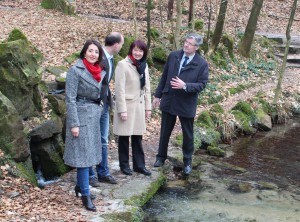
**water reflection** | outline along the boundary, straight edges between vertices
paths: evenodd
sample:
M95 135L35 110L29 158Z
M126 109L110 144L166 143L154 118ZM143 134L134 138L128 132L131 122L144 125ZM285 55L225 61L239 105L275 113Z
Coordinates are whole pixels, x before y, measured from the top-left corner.
M222 167L218 164L213 163L217 159L203 156L201 158L207 158L200 167L201 173L200 180L191 180L184 182L171 182L158 193L144 208L145 216L144 222L193 222L216 222L223 221L227 222L254 221L258 222L273 221L300 221L300 138L299 134L300 130L300 118L295 118L286 125L276 126L269 132L259 132L252 136L238 139L228 151L233 152L235 154L216 161L246 169L243 171L235 170L234 168ZM238 193L232 192L229 187L237 186L242 183L249 186L247 191ZM271 183L271 187L264 187L260 184L266 184Z

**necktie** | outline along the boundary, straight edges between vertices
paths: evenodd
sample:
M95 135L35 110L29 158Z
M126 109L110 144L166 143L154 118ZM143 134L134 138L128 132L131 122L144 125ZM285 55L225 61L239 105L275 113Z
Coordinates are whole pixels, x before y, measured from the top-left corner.
M108 80L109 82L111 78L114 71L114 61L113 57L111 58L110 59L111 65L109 74L109 78Z
M182 68L184 68L185 67L189 58L190 57L185 56L184 59L184 63L183 61Z

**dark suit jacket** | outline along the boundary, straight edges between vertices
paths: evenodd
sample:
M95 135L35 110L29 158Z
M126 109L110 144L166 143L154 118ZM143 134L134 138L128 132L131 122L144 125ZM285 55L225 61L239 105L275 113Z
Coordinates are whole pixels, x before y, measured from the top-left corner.
M100 95L102 102L103 100L103 104L105 104L107 103L111 108L112 104L112 97L111 92L109 88L109 84L113 76L114 70L112 70L112 74L109 79L109 62L105 54L106 53L102 53L104 54L103 56L102 65L106 71L106 75L104 77L102 81L101 96Z
M207 62L200 55L196 53L193 59L183 68L182 68L178 78L182 79L185 82L187 87L186 90L182 89L172 89L170 82L172 78L174 78L178 75L178 71L180 66L180 62L184 53L182 49L178 51L171 52L167 59L161 79L154 96L157 98L161 98L160 107L161 110L170 114L188 118L192 118L195 117L197 104L198 95L205 87L208 81L208 73L209 71Z

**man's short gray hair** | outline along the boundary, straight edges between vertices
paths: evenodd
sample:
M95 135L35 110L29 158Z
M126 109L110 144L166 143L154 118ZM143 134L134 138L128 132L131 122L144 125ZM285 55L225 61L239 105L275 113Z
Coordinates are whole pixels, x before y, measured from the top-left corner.
M203 37L200 35L196 33L191 33L187 35L186 38L187 39L194 39L196 43L195 44L196 46L200 46L203 42Z

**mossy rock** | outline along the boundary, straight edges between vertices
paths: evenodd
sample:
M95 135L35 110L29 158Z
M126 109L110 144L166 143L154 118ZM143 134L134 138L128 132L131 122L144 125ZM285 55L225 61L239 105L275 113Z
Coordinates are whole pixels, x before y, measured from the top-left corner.
M64 66L50 66L46 68L46 72L47 71L52 74L56 76L60 76L63 72L64 73L68 71L68 68Z
M158 30L155 28L151 28L150 31L150 36L151 36L153 40L157 40L158 39L160 35Z
M224 150L215 146L208 146L207 151L209 154L209 155L214 156L220 157L224 157L226 153L225 152Z
M196 124L198 126L200 126L206 128L214 128L214 123L211 117L209 112L208 111L204 111L200 113L197 119Z
M195 150L196 150L201 147L202 144L210 145L215 146L221 141L221 136L219 132L212 128L204 128L196 126L194 128L194 145L197 141L197 145L200 144L200 146L195 146Z
M131 36L125 36L124 39L124 43L119 53L119 55L123 58L125 58L128 54L130 47L130 46L135 40L135 38Z
M76 52L71 55L65 58L63 59L70 64L74 63L74 61L80 58L80 52Z
M234 38L227 34L223 34L221 41L222 41L223 45L227 48L229 56L230 56L232 60L234 57L233 51L234 47Z
M101 216L101 217L105 219L106 222L135 222L142 221L144 217L143 215L143 211L138 207L132 206L127 211L121 212L117 212L109 214L105 214Z
M222 106L218 104L216 104L212 105L212 107L210 108L210 112L215 113L224 114L225 111Z
M255 128L253 128L251 118L251 116L249 116L243 112L239 110L233 110L232 113L234 116L236 120L236 126L238 129L240 131L248 135L252 134L256 132Z
M228 190L232 191L236 193L247 193L251 192L252 188L252 185L249 183L244 182L240 183L236 183L232 184L228 187Z
M240 102L239 102L231 109L234 110L238 110L244 113L249 116L250 116L254 115L254 111L251 106L251 105L246 102L242 101Z
M44 0L41 2L41 6L46 9L54 9L62 12L66 14L71 15L75 14L75 8L71 5L67 3L67 0Z
M160 46L153 48L152 51L152 57L154 61L161 63L166 63L167 59L167 52L165 48L166 47Z
M28 40L24 33L20 30L15 28L15 29L12 30L9 34L7 41L10 42L18 40L23 40L27 42L28 42Z
M196 31L199 31L203 29L204 25L204 20L200 19L196 19L194 23L194 27Z

